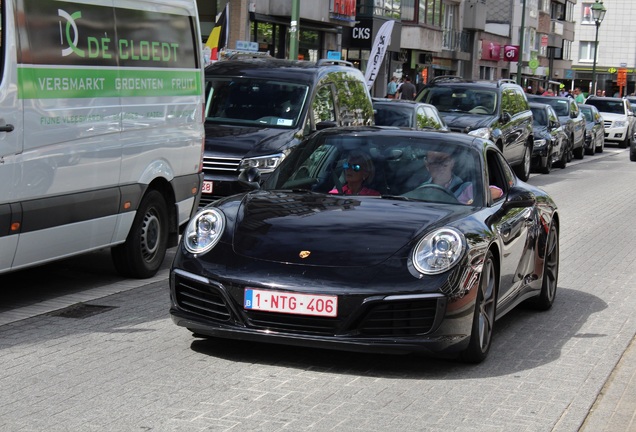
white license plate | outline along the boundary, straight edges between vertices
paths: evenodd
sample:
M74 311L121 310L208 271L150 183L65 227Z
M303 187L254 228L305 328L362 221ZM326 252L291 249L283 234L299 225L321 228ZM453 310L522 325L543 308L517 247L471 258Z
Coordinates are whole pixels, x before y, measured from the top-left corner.
M338 300L337 296L315 295L296 293L270 291L246 288L244 295L244 308L250 310L257 310L302 315L333 317L337 317L337 304Z
M213 193L213 182L211 181L204 181L202 187L202 193L209 194Z

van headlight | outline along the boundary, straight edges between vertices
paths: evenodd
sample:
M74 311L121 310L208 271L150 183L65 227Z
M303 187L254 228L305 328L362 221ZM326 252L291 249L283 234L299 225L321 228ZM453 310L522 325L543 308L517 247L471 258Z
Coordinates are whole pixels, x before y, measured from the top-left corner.
M468 135L475 136L484 139L491 139L491 135L490 130L489 128L479 128L468 132Z
M261 173L269 173L273 171L282 161L286 157L285 153L279 153L277 154L257 157L251 158L246 158L241 161L239 168L241 170L251 167L258 168Z
M221 211L215 208L209 208L198 212L189 222L183 235L183 242L187 251L194 254L204 254L211 250L219 241L225 228L225 216Z
M427 234L421 239L413 250L412 255L412 263L416 270L424 274L432 275L442 273L450 269L459 262L466 248L466 241L464 235L454 228L447 227L438 229Z

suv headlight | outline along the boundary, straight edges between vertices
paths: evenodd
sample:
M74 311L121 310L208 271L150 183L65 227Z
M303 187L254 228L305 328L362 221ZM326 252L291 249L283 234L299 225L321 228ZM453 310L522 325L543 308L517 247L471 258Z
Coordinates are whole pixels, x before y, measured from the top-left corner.
M535 139L534 142L534 147L536 148L540 148L546 145L547 141L544 139Z
M412 262L416 270L424 274L432 275L442 273L453 267L461 258L466 248L466 241L464 235L454 228L446 227L435 230L429 233L422 238L413 250L412 255Z
M491 133L489 128L479 128L468 132L468 135L475 136L484 139L491 139Z
M621 128L623 128L627 126L627 121L624 120L614 121L614 127Z
M263 173L269 173L273 171L282 161L286 157L285 153L279 153L277 154L257 157L251 158L246 158L241 161L239 168L241 170L251 167L257 168Z
M194 254L204 254L211 250L219 241L223 233L225 226L225 216L221 211L215 208L209 208L198 212L189 222L183 234L183 242L187 251Z

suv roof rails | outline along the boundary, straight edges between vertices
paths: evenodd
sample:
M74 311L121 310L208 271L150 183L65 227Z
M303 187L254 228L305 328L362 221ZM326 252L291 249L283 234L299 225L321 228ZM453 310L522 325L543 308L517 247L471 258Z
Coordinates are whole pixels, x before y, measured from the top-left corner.
M442 82L467 82L463 78L458 76L452 75L443 75L434 78L430 80L429 85L430 85Z
M244 51L238 50L222 50L219 54L220 59L225 60L247 59L252 58L274 58L270 55L269 51L267 52Z
M517 82L515 80L511 79L499 79L498 82L498 86L500 86L504 83L517 84Z
M316 63L317 66L330 65L339 65L344 66L353 67L353 63L349 62L350 61L338 60L330 59L322 58L324 59L319 59Z

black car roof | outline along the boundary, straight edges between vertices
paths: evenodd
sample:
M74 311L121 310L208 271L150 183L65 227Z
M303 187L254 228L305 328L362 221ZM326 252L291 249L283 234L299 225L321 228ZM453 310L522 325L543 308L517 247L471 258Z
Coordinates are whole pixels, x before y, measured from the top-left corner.
M309 84L331 72L361 73L348 62L321 60L317 62L303 61L296 61L273 58L248 58L250 59L230 60L225 60L219 61L207 66L205 70L205 76L230 76L253 77L274 79L278 79Z
M321 130L311 136L314 137L343 134L347 134L355 136L374 135L380 134L386 136L388 140L393 140L401 138L429 139L433 140L442 141L450 144L468 147L481 151L486 143L494 147L495 145L486 140L466 134L439 130L419 130L386 126L350 126L346 127L334 127Z

